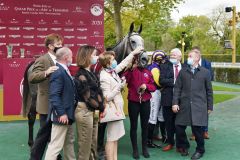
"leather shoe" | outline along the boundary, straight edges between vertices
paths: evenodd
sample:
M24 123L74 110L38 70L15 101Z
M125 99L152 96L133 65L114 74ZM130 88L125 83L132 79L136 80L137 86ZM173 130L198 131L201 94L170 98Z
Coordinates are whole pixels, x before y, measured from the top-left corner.
M195 160L200 159L203 155L204 154L196 151L193 155L192 154L191 160Z
M208 132L204 132L204 136L203 134L204 139L209 139L210 138Z
M133 151L133 155L132 153L133 158L138 160L140 158L138 150Z
M166 146L163 148L163 151L168 151L172 149L173 147L174 146L170 144Z
M146 147L143 147L143 151L141 152L143 152L143 156L146 158L150 158L149 152L148 151Z

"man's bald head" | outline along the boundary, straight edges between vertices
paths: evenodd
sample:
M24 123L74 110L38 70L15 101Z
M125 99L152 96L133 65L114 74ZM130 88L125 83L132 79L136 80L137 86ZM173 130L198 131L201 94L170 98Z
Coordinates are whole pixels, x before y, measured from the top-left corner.
M72 52L69 48L65 47L61 47L63 48L58 49L56 53L56 59L58 62L66 64L68 67L72 62Z

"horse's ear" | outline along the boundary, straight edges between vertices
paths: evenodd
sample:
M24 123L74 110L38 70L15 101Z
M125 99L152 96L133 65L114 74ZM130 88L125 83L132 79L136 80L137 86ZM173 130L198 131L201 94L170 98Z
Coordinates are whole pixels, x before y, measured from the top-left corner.
M142 31L142 22L137 32L140 34Z
M133 32L134 28L134 22L132 22L130 26L129 33L130 34Z

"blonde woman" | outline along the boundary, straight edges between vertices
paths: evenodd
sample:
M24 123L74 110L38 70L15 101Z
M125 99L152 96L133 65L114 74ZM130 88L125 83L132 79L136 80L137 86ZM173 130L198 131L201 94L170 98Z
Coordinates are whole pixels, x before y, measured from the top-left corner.
M113 101L117 105L123 110L124 102L121 94L121 90L124 86L125 84L125 80L121 79L118 75L117 73L119 73L131 63L135 55L140 53L143 48L139 47L132 52L118 65L115 59L115 53L112 51L107 51L103 53L99 56L99 61L103 68L101 72L100 73L100 85L103 92L103 94L107 101ZM121 121L109 122L107 124L107 140L105 148L107 157L107 160L117 160L117 155L118 141L123 135L124 137L125 131L123 121L124 120L119 120Z

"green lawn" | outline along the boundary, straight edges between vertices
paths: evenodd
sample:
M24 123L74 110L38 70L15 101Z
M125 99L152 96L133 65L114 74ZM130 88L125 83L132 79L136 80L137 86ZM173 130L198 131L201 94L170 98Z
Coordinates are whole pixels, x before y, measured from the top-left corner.
M236 92L240 92L240 89L234 88L225 87L221 86L213 85L213 90L216 91L223 91Z
M228 100L229 100L236 97L237 95L222 94L214 94L213 98L214 96L214 104L220 103L225 101Z

